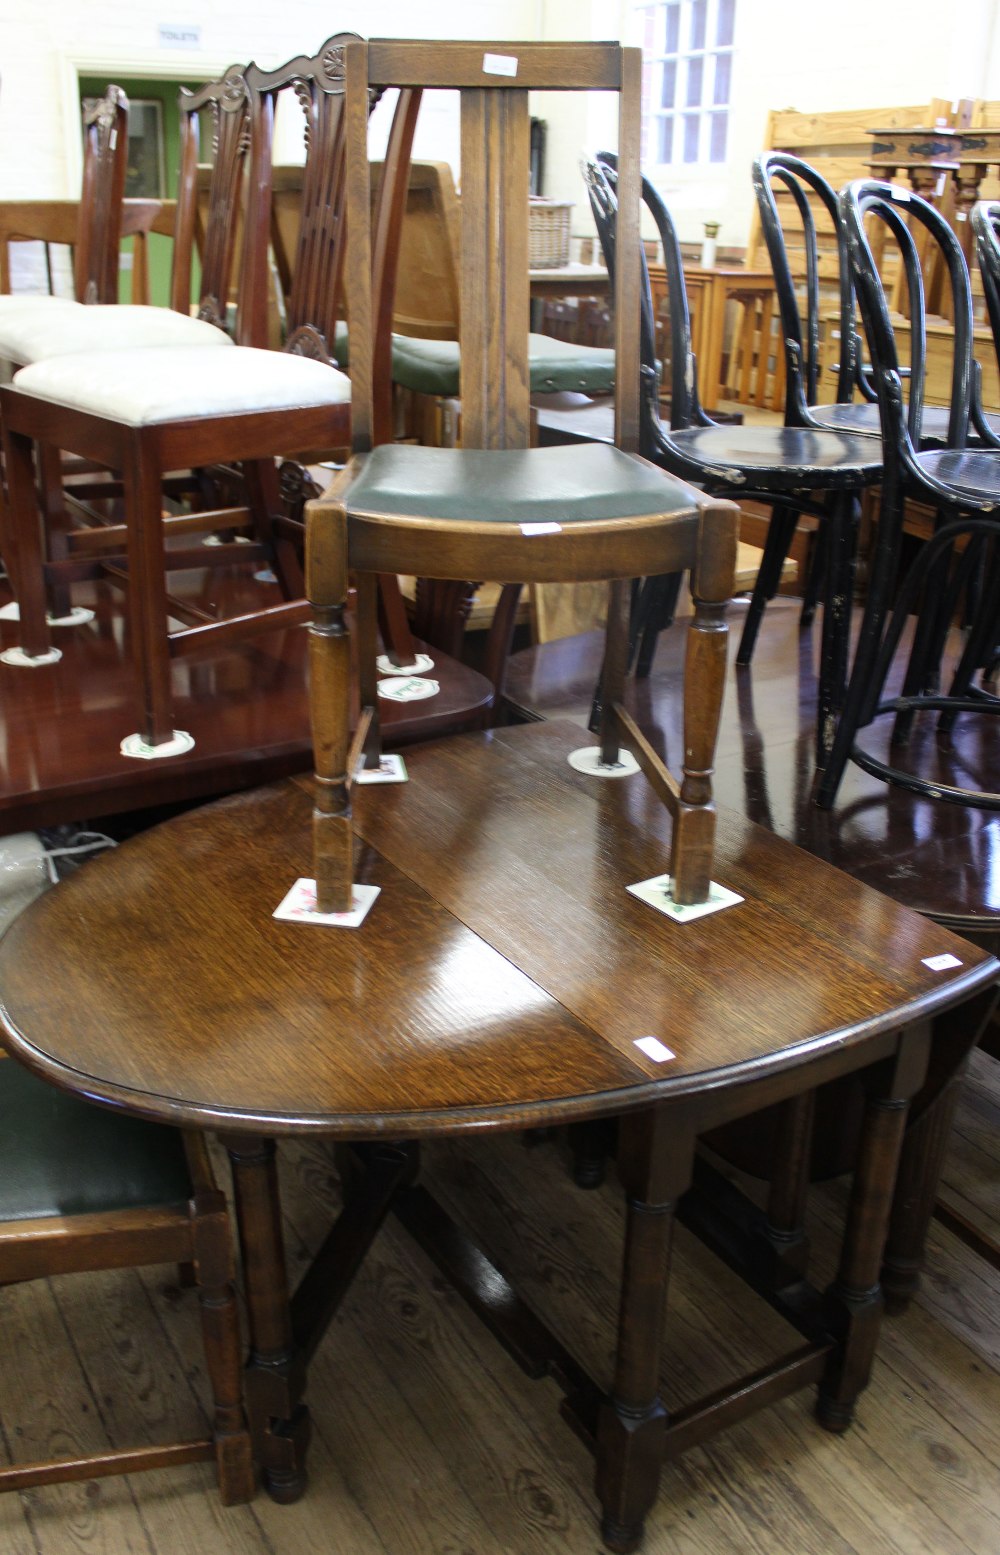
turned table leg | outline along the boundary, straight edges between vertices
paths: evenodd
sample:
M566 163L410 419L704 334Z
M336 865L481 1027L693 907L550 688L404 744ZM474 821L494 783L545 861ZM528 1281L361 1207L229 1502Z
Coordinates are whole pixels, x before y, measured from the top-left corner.
M635 1550L641 1541L646 1514L655 1501L665 1442L666 1410L659 1396L659 1375L673 1227L677 1200L691 1183L695 1139L675 1110L662 1107L620 1120L618 1170L628 1201L616 1361L612 1390L602 1407L598 1426L596 1488L602 1508L602 1536L608 1548L619 1553Z
M305 1459L310 1433L308 1409L302 1401L306 1370L294 1344L273 1139L230 1135L223 1138L230 1160L241 1249L251 1345L245 1375L247 1409L255 1452L260 1461L265 1488L276 1502L288 1503L299 1499L306 1487Z
M895 1058L874 1066L861 1077L867 1092L862 1133L854 1175L838 1273L827 1293L829 1325L836 1341L818 1392L817 1417L826 1429L839 1432L849 1427L857 1398L869 1381L884 1305L879 1276L910 1099L924 1081L930 1044L930 1028L926 1022L902 1034Z

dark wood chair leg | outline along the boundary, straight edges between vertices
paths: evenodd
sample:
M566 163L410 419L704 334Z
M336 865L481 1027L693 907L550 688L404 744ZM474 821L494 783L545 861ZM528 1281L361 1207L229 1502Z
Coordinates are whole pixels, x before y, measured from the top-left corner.
M815 1092L808 1092L783 1102L780 1112L766 1212L765 1236L770 1267L767 1276L774 1289L782 1288L792 1279L805 1277L808 1260L808 1241L805 1231L805 1217L815 1105Z
M605 1180L606 1162L614 1148L617 1125L613 1119L594 1119L571 1124L568 1130L568 1135L573 1164L573 1179L578 1187L589 1189L601 1186Z
M47 621L40 517L37 503L32 439L7 431L4 441L8 497L5 531L2 537L4 561L20 610L20 645L26 655L37 658L49 653L52 647L51 632Z
M145 743L151 746L169 741L173 734L173 720L167 599L162 512L161 473L149 450L144 447L140 434L132 440L124 476L126 512L128 516L129 625L142 709L140 732Z
M869 1381L881 1320L883 1301L879 1275L910 1099L924 1081L930 1044L930 1026L926 1022L903 1033L895 1059L873 1067L864 1078L867 1092L862 1134L854 1174L838 1274L826 1293L829 1327L836 1341L818 1392L817 1417L826 1430L842 1433L852 1421L856 1400Z
M672 1237L677 1200L690 1184L693 1170L694 1138L668 1106L620 1120L618 1169L627 1199L627 1217L615 1371L611 1394L601 1406L597 1437L596 1491L602 1507L602 1536L607 1547L616 1552L634 1551L642 1540L645 1518L656 1497L665 1443L666 1411L659 1394L659 1377Z
M213 1398L213 1427L220 1495L225 1506L250 1501L255 1489L252 1443L243 1401L241 1341L234 1282L233 1254L224 1195L219 1191L202 1192L196 1198L195 1238L198 1275L198 1289L204 1345Z
M243 1262L243 1276L250 1334L250 1350L245 1373L247 1408L255 1452L262 1467L264 1486L275 1501L288 1504L300 1498L306 1487L305 1461L310 1432L309 1410L302 1401L305 1388L305 1367L294 1343L273 1140L252 1136L225 1136L224 1141L230 1161Z
M378 578L371 574L360 574L357 579L357 651L361 709L371 708L372 715L364 746L364 765L368 768L377 768L381 756L381 729L378 704L378 677L376 668L378 603Z
M48 561L64 561L68 555L68 539L69 517L64 499L62 475L62 458L59 450L49 445L40 444L37 453L39 485L42 511L44 515L45 545ZM70 587L65 581L49 582L47 590L48 608L54 618L66 617L71 611Z
M989 990L958 1008L936 1017L933 1024L934 1042L926 1083L914 1100L904 1141L882 1273L888 1312L903 1311L919 1285L927 1233L935 1202L953 1119L970 1053L988 1027L995 1004L995 991Z

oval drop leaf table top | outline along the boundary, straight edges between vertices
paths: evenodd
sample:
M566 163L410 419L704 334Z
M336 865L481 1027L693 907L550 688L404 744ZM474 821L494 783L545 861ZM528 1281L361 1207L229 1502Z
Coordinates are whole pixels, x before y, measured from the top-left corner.
M554 722L454 738L409 753L410 783L355 789L356 878L383 888L365 924L355 931L278 921L271 914L296 878L311 875L311 802L308 780L294 780L208 805L147 832L81 869L17 918L0 946L0 1009L9 1047L30 1066L66 1088L169 1121L279 1133L313 1129L357 1138L528 1124L625 1110L787 1070L851 1048L853 1068L866 1060L857 1046L965 999L1000 975L993 957L736 815L720 815L715 878L745 902L682 926L632 898L624 888L666 870L670 820L640 775L611 783L575 773L566 756L582 743L580 729ZM635 1044L650 1035L674 1055L659 1063ZM926 962L944 954L957 962L936 970Z

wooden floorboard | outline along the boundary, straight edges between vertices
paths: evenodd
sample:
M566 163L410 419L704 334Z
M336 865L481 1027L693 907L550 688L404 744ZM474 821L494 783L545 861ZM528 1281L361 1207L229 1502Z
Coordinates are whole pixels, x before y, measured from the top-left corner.
M314 1424L310 1488L300 1504L280 1508L261 1495L247 1508L221 1508L208 1465L0 1497L0 1548L12 1555L179 1555L300 1555L306 1548L389 1555L598 1555L591 1460L558 1415L556 1386L527 1380L394 1221L388 1222L315 1359L308 1389ZM910 1312L886 1322L876 1373L851 1432L832 1438L815 1425L807 1393L788 1399L666 1468L644 1548L654 1555L992 1555L1000 1546L1000 1277L945 1230L933 1229L924 1285ZM1 1424L4 1452L28 1456L53 1444L151 1441L176 1429L198 1430L205 1387L195 1298L168 1269L60 1279L6 1290L0 1303ZM559 1137L531 1149L512 1136L446 1144L427 1152L426 1177L514 1268L539 1308L568 1324L574 1350L605 1379L610 1362L622 1210L613 1181L593 1193L574 1188ZM670 1309L663 1391L676 1401L751 1363L779 1320L750 1301L691 1236L680 1236ZM339 1195L330 1150L324 1141L289 1142L280 1147L289 1263L301 1269L328 1225ZM820 1247L842 1209L843 1193L836 1184L815 1193L812 1220ZM969 1111L981 1113L990 1095L974 1076Z

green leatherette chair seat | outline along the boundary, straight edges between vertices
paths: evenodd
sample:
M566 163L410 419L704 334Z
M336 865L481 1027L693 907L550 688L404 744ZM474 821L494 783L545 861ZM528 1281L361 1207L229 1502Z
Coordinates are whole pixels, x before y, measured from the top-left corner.
M691 508L691 491L665 478L659 469L603 443L515 450L444 449L414 445L381 445L368 455L362 472L350 488L351 513L484 523L531 524L549 523L568 524L664 514Z
M190 1197L192 1188L180 1131L91 1105L56 1089L12 1060L0 1059L0 1220L12 1221L182 1203Z
M531 334L528 341L530 385L532 392L553 392L569 390L591 393L612 393L614 388L614 353L612 349L582 346L540 334ZM428 340L394 334L392 338L392 374L394 383L416 392L446 397L459 395L460 347L457 341Z
M613 393L615 364L613 349L581 346L541 334L530 334L529 339L530 389L536 393L574 391L592 394ZM393 382L414 392L443 397L454 397L460 394L460 345L455 340L434 340L393 334L391 366ZM347 329L342 325L336 329L335 350L340 366L347 366L349 359Z

